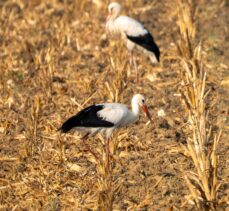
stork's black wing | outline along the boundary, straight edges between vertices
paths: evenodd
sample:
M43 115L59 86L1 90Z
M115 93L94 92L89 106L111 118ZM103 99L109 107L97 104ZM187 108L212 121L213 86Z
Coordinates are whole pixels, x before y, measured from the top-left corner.
M113 123L106 121L101 118L97 116L97 112L103 109L105 107L102 105L92 105L82 110L74 116L71 117L65 122L63 124L59 129L61 132L65 133L69 131L73 128L78 127L113 127L114 125Z
M160 52L159 48L156 44L151 34L148 31L148 33L136 36L131 36L127 34L126 33L127 38L138 45L139 45L144 48L154 53L159 63L160 59Z

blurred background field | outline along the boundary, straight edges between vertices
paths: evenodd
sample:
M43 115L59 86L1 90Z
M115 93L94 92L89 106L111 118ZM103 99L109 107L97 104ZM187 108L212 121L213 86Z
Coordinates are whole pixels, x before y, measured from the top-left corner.
M130 69L128 53L124 45L118 40L107 39L105 28L108 1L92 0L10 0L0 0L0 161L0 210L95 210L100 209L104 189L102 179L104 179L95 159L87 152L78 135L68 134L62 137L56 132L64 120L84 107L93 103L108 102L120 102L130 105L132 94L141 93L147 98L154 125L146 125L146 120L142 115L139 122L131 127L119 131L114 135L112 149L114 157L112 176L113 210L193 210L193 204L188 200L189 190L184 180L184 174L195 169L192 161L177 150L181 144L185 144L190 132L187 126L188 115L180 94L180 77L181 67L178 61L179 57L176 44L179 40L177 1L164 0L160 1L128 0L121 2L123 6L123 13L142 21L153 35L161 50L161 64L153 67L145 56L137 56L141 75L140 83L136 85L134 71ZM213 126L212 130L216 132L222 124L222 120L226 121L216 152L218 159L218 179L221 185L217 195L218 203L223 211L229 204L229 124L227 115L229 102L229 18L229 6L227 1L220 0L196 1L197 7L195 14L196 33L194 42L202 41L203 59L207 73L206 89L210 91L206 106L209 111L209 120ZM90 140L90 145L98 154L102 155L102 138L99 136Z

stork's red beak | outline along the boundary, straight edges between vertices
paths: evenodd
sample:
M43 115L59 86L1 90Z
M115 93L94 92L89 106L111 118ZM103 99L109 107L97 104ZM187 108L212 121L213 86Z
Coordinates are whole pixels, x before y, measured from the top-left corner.
M152 124L152 120L148 109L146 105L144 104L143 103L142 108L146 115L149 119Z

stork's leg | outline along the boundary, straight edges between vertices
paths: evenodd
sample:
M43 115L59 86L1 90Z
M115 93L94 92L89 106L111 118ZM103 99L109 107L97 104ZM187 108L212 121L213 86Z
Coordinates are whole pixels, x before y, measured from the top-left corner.
M84 145L89 152L98 160L98 157L97 156L90 148L86 143L86 139L87 139L90 133L86 133L82 138Z
M136 75L136 82L139 83L139 74L138 67L134 54L133 56L133 52L131 52L131 54L132 60L131 58L132 62L132 63L134 66L135 71Z
M106 169L109 170L109 164L110 166L109 162L109 158L110 157L109 153L110 155L109 150L109 143L110 139L108 138L106 141Z
M131 71L132 73L131 69L132 69L134 65L133 64L133 57L132 53L133 55L132 51L129 51L129 66L127 74L128 78L129 77L131 76Z
M134 52L130 51L130 60L129 58L130 65L130 69L133 65L133 53Z

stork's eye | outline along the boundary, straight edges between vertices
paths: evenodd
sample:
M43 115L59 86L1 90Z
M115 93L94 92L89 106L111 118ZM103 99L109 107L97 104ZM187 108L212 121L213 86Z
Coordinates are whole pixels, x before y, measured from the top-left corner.
M146 102L144 101L146 100L142 99L142 103Z

